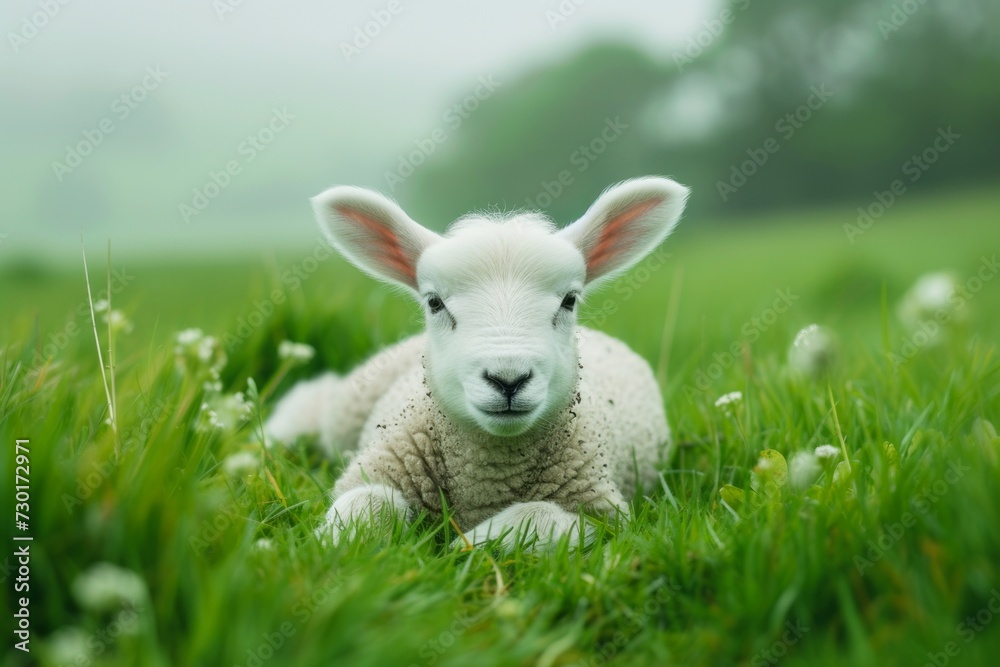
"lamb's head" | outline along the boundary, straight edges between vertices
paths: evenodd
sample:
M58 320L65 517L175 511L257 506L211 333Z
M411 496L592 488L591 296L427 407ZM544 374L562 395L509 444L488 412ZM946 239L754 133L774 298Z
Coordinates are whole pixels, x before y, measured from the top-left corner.
M577 378L576 308L587 290L628 269L662 242L679 220L689 191L672 180L652 177L628 181L608 189L579 220L560 230L540 214L520 214L501 219L472 215L455 222L442 237L414 222L393 202L372 191L353 187L335 187L312 199L317 217L331 244L356 266L376 277L403 286L419 299L425 310L428 338L425 363L429 385L441 409L453 420L498 436L520 436L564 410L573 397Z

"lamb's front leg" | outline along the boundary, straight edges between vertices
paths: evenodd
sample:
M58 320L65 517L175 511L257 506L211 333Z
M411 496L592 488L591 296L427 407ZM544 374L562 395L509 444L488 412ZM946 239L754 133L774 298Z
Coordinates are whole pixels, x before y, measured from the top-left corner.
M533 547L548 547L564 536L568 536L570 546L576 547L581 545L581 531L584 546L590 544L594 535L593 527L584 523L581 530L580 518L578 514L572 513L551 502L543 501L534 501L514 504L481 523L465 534L465 539L473 545L480 545L498 539L501 547L508 550L512 549L521 541ZM453 542L453 546L462 546L466 543L461 536Z
M410 508L402 493L397 489L383 484L365 484L345 492L336 498L326 516L323 526L316 531L316 535L326 544L328 540L335 545L352 529L361 529L365 526L389 526L398 516L407 521L410 517Z

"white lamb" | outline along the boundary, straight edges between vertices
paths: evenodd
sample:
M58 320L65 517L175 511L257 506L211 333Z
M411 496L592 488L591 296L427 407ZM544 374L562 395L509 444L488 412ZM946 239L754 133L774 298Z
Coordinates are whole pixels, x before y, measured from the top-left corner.
M522 538L544 545L566 534L576 544L582 534L578 512L625 513L638 482L649 488L670 441L661 393L648 364L620 341L576 324L576 311L584 293L633 266L666 238L679 221L689 190L670 179L649 177L624 182L603 193L582 218L560 231L541 214L519 214L503 220L471 214L459 220L442 237L414 222L393 202L375 192L355 187L335 187L312 199L318 220L332 245L364 272L406 288L425 305L426 331L381 352L344 379L331 374L297 385L278 405L266 428L269 439L287 442L302 434L317 432L328 451L359 449L335 485L332 504L320 533L336 541L347 528L394 514L410 518L420 509L441 516L444 502L473 545L500 538L507 548Z

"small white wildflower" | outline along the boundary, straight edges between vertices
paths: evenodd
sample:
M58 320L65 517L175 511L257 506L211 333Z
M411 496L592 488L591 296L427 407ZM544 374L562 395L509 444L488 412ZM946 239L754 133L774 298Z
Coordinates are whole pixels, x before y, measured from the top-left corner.
M229 475L236 477L242 477L254 472L258 469L259 463L259 456L247 451L242 451L230 455L225 458L222 464L223 470Z
M840 456L840 449L833 445L827 443L816 448L814 452L815 456L821 459L834 459Z
M113 310L103 315L103 321L109 323L113 332L118 333L118 332L129 333L133 330L133 324L125 315L122 311L117 310Z
M835 359L836 353L836 340L834 334L827 329L816 324L811 324L799 331L788 353L789 366L796 372L810 376L818 376L830 369Z
M179 332L176 337L176 341L179 345L186 346L190 346L196 344L202 339L204 334L201 329L195 328L191 328Z
M197 351L198 358L203 362L207 363L211 361L215 353L217 345L217 339L212 336L205 336L198 342Z
M268 552L274 550L274 545L271 539L265 538L261 538L256 540L251 547L251 551L256 552Z
M92 611L108 611L124 605L138 606L148 596L145 582L137 573L110 563L98 563L77 577L72 586L73 594L81 606Z
M93 303L93 308L95 313L101 313L106 311L109 309L110 305L109 301L105 299L101 299Z
M88 636L82 629L74 627L56 629L44 642L45 652L51 664L60 665L90 664L91 656L88 644Z
M950 273L934 273L922 276L911 288L911 295L917 304L928 310L934 310L948 308L957 289L957 281Z
M302 343L297 343L287 340L280 342L278 349L278 355L280 359L292 360L297 363L306 363L312 359L315 354L315 350L312 346Z
M175 352L178 369L185 373L191 373L197 376L203 376L206 372L213 381L219 379L219 371L226 365L227 357L217 338L204 334L201 329L191 328L179 332L176 336Z
M733 391L722 396L716 400L715 405L717 407L724 408L730 405L738 402L743 399L743 394L739 391Z
M822 469L817 456L813 453L807 452L797 452L789 459L789 475L791 486L795 489L800 491L809 487L814 483L821 473Z
M220 380L215 380L213 381L207 381L203 383L203 387L206 392L217 393L222 391L222 384Z
M227 431L235 431L238 427L252 418L254 411L254 406L241 391L231 395L215 395L208 397L202 405L201 410L207 425L210 429L217 429Z
M958 281L951 273L942 272L922 275L904 296L899 305L897 313L902 323L911 331L924 330L933 344L940 340L942 332L940 327L925 327L927 321L935 321L941 324L957 319L966 312L960 308L961 301L958 297Z

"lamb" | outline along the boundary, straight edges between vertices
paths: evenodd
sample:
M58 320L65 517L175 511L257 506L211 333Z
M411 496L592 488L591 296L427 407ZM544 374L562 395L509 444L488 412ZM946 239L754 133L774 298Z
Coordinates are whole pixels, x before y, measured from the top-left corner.
M317 219L332 246L364 272L405 289L423 304L427 331L386 349L344 378L329 374L297 385L278 405L265 427L268 440L288 442L303 433L317 433L328 453L358 449L333 488L333 503L318 534L337 542L347 530L396 515L409 520L420 510L439 517L446 506L467 540L477 546L494 540L508 549L521 540L545 546L564 536L575 546L588 537L579 512L628 515L628 502L639 485L650 488L671 443L661 392L649 365L622 342L577 324L577 310L583 296L630 268L662 242L678 224L689 189L667 178L646 177L623 182L606 190L579 220L560 230L541 213L521 213L503 218L469 214L451 225L442 236L412 221L396 203L373 191L344 185L329 189L312 200Z

